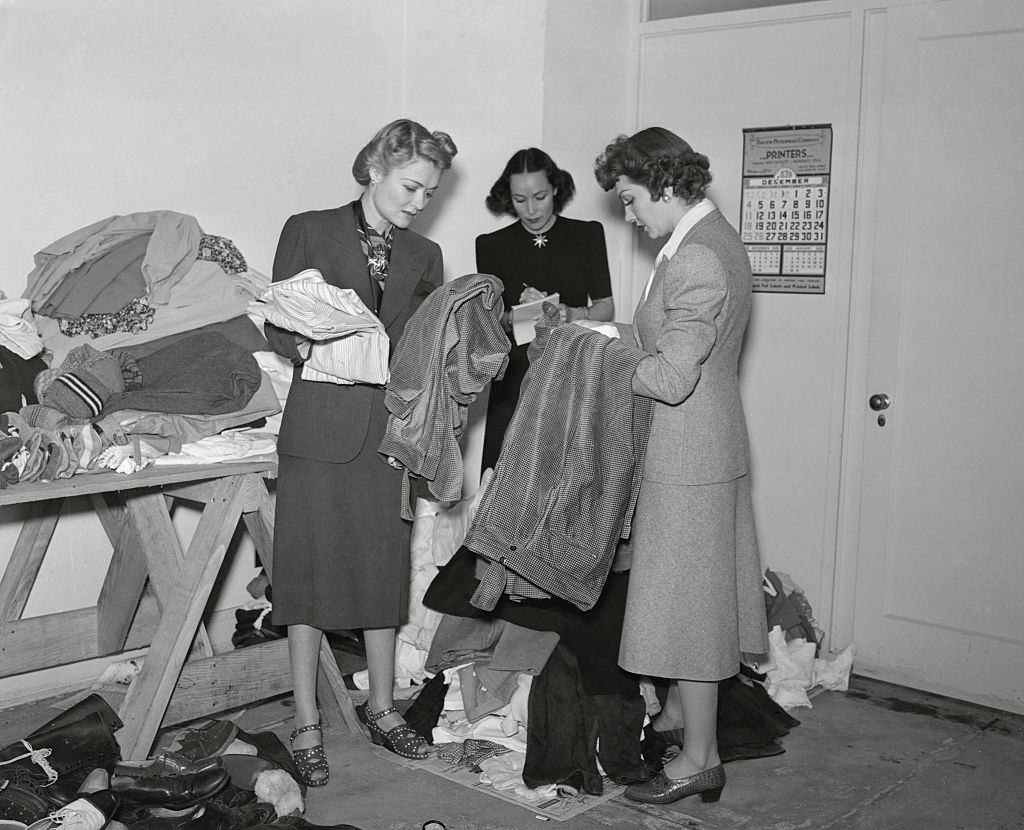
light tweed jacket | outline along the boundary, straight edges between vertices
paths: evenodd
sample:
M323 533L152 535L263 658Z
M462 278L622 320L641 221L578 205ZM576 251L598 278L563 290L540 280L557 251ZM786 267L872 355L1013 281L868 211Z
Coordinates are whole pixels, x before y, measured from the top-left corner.
M752 277L748 256L735 229L715 210L696 224L684 238L673 257L658 264L647 298L640 303L634 316L633 332L638 346L650 355L638 364L633 380L633 392L654 399L654 416L645 460L644 479L670 484L710 484L732 480L748 472L748 438L738 379L738 359L750 310Z

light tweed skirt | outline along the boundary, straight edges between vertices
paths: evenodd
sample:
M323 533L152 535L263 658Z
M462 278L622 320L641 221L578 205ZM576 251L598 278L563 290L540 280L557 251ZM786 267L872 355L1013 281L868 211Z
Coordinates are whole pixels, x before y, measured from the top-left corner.
M673 485L643 480L631 536L632 564L619 659L620 666L631 672L662 678L715 681L733 676L739 669L740 652L763 653L768 649L765 608L762 589L762 569L757 542L749 479L746 475L728 482L705 485Z

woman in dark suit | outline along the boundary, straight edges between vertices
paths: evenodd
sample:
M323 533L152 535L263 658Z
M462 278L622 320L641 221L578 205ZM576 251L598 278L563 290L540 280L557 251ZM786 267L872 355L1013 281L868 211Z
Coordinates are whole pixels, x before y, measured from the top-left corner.
M560 214L576 192L571 174L559 168L548 154L536 148L518 150L510 159L486 199L486 206L495 215L510 215L518 221L476 239L476 271L498 276L504 284L503 299L507 310L519 303L529 302L559 292L562 322L584 319L609 322L615 316L603 227L596 221L588 222L564 218ZM527 344L513 345L503 379L492 383L489 394L481 470L495 467L502 442L519 398L520 387L528 367ZM511 329L506 311L505 326L511 338Z
M301 336L268 323L265 331L273 349L296 365L280 431L272 601L274 624L287 626L296 712L292 742L294 758L307 785L326 785L330 771L322 746L315 688L322 631L363 629L370 685L368 702L360 711L375 742L410 759L425 756L428 748L393 707L395 629L407 619L410 526L399 517L402 473L382 462L376 451L387 423L383 387L365 384L342 385L304 380L301 375L306 348L300 351ZM358 200L338 208L290 216L280 237L273 268L273 281L284 280L313 267L334 287L352 289L380 319L392 344L398 342L407 321L425 297L444 280L440 247L407 229L433 196L457 149L446 132L430 132L416 122L400 119L382 128L357 156L352 169L355 180L366 188Z
M748 256L738 234L704 193L711 180L708 159L666 128L649 128L614 140L596 162L596 178L605 190L614 189L624 207L625 217L655 239L668 236L634 315L632 337L647 356L637 365L632 384L634 393L654 400L654 415L631 533L632 564L619 660L621 667L639 674L672 679L668 701L654 729L683 731L682 750L652 781L627 787L627 798L664 804L700 792L704 801L717 801L726 780L716 745L717 682L738 673L741 652L767 652L766 621L748 471L748 439L738 379L738 360L751 306L752 279Z

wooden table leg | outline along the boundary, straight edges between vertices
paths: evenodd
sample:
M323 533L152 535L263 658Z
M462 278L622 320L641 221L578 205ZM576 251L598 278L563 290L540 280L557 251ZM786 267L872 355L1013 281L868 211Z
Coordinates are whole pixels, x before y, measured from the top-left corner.
M217 480L213 498L207 503L172 588L163 602L161 620L139 674L133 681L122 705L121 716L125 726L117 734L124 758L134 760L146 758L159 729L216 579L236 528L244 501L240 477L234 476ZM157 572L171 573L178 562L177 550L164 539L149 538L145 552L151 575ZM162 505L164 498L157 494Z
M91 503L114 549L97 602L97 646L99 655L113 654L123 650L148 576L145 559L137 553L143 546L143 541L123 502L117 494L91 494Z
M62 499L51 501L33 503L23 524L10 559L0 581L0 620L7 621L20 619L49 544L51 540L64 503Z
M268 579L272 581L273 555L274 503L261 476L249 475L246 483L247 501L242 515L248 532L253 541L259 560L265 571Z

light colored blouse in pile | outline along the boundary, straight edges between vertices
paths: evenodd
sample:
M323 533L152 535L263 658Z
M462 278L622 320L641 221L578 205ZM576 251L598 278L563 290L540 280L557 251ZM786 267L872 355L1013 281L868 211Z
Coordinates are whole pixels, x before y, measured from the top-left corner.
M273 283L261 294L259 302L252 304L248 310L275 325L297 333L311 341L299 346L305 358L301 377L306 380L348 385L357 383L382 384L388 381L389 339L380 320L367 308L354 290L339 288L326 282L318 269L307 269L288 279Z

